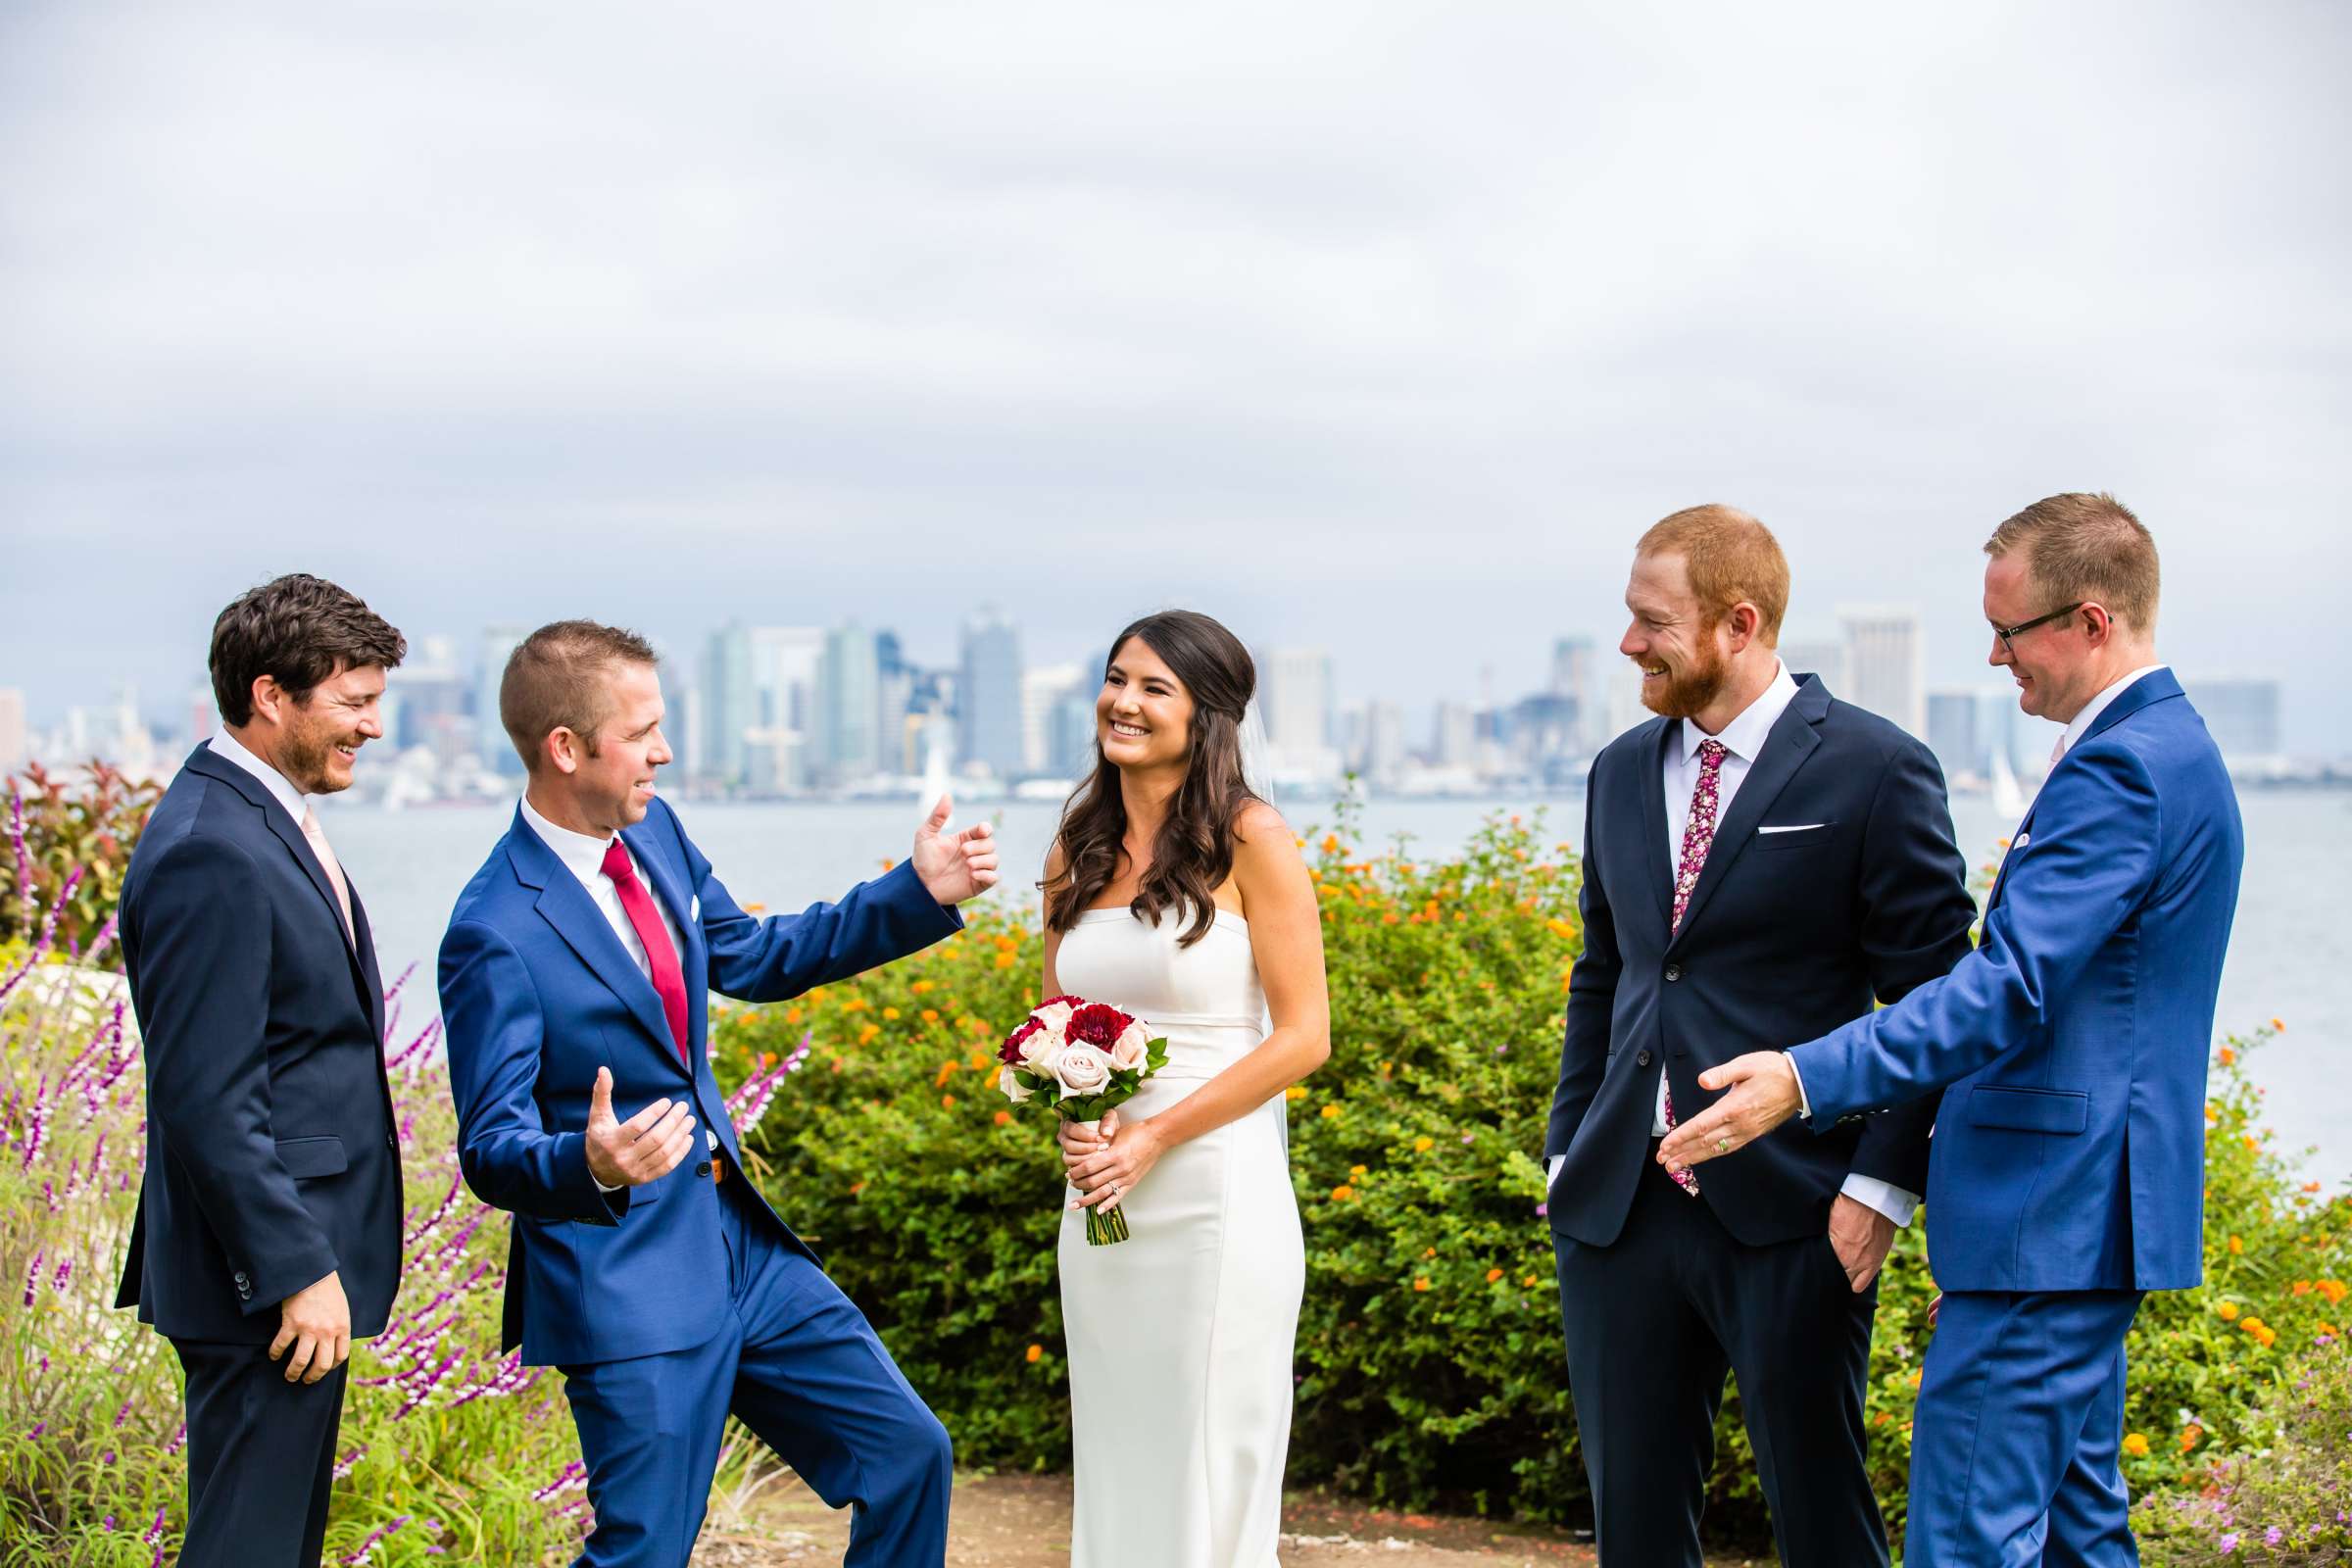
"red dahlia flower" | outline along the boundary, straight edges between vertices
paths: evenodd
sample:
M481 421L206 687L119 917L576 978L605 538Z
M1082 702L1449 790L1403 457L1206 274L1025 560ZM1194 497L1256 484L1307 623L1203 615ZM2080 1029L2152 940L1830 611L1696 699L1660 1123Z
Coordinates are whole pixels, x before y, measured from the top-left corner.
M1077 1008L1070 1017L1066 1032L1071 1041L1084 1043L1107 1051L1134 1020L1130 1015L1106 1004L1091 1004Z
M999 1056L1003 1063L1019 1066L1024 1060L1020 1048L1026 1039L1040 1031L1043 1026L1037 1019L1031 1017L1018 1026L1007 1038L1000 1050Z

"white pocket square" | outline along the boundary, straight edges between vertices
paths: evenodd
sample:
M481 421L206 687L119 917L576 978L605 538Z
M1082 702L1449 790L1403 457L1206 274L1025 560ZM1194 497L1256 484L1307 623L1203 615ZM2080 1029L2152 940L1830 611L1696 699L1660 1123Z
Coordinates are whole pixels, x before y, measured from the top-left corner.
M2031 834L2021 833L2014 838L2010 847L2012 853L2027 847L2030 842Z
M700 914L700 905L699 896L690 896L689 919L690 923L699 924Z
M1826 826L1825 822L1805 824L1760 825L1756 830L1759 834L1771 834L1800 831Z

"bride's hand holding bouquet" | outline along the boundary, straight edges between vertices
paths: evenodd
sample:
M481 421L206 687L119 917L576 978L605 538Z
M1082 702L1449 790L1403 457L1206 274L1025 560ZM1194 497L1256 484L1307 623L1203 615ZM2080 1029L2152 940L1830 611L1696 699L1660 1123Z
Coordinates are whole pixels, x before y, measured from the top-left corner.
M1059 1120L1058 1133L1071 1185L1081 1193L1070 1206L1085 1208L1089 1244L1107 1245L1126 1240L1130 1234L1117 1200L1157 1159L1156 1142L1147 1121L1120 1130L1115 1110L1166 1062L1166 1044L1131 1013L1065 995L1045 1001L1008 1036L1001 1050L1001 1087L1016 1107L1035 1104L1050 1108Z

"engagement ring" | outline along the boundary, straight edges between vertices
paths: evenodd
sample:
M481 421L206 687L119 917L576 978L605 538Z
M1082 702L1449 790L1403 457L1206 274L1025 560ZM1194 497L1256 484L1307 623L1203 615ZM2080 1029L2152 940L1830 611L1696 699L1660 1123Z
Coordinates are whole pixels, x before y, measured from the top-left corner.
M1731 1139L1727 1137L1719 1137L1715 1142L1715 1147L1719 1152L1728 1152L1731 1146Z

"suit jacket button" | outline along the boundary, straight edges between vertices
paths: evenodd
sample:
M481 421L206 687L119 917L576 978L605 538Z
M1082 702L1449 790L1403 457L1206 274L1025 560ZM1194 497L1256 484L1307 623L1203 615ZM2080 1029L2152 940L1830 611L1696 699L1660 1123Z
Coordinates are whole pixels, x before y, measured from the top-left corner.
M1636 1058L1638 1067L1645 1067L1652 1063L1653 1057L1652 1053L1646 1049L1639 1051Z
M386 1140L387 1148L396 1152L398 1148L397 1134L387 1133Z
M234 1284L242 1291L250 1288L250 1278L244 1271L236 1271L233 1276Z
M1666 965L1663 972L1665 981L1676 982L1682 977L1683 970L1679 964L1670 963Z
M696 1165L694 1173L696 1177L700 1178L709 1176L711 1166L710 1160L703 1160Z

